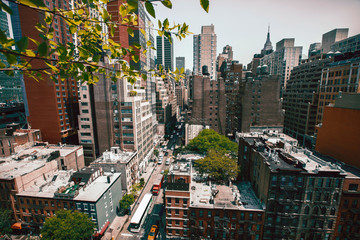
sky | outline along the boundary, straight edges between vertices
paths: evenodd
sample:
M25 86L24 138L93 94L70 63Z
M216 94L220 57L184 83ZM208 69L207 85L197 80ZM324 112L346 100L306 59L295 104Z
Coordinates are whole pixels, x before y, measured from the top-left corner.
M191 33L198 34L201 32L201 26L214 24L217 37L217 55L222 52L224 45L231 45L234 53L234 59L246 65L250 62L254 54L260 52L264 45L266 38L268 27L270 24L270 37L274 50L277 42L284 38L295 38L295 46L303 46L303 54L307 55L309 44L316 42L321 42L322 34L337 28L349 28L349 37L355 35L360 34L360 0L210 0L209 14L200 7L200 0L172 0L173 9L169 10L159 2L155 2L156 18L163 20L167 17L171 23L181 23L185 22L190 25L189 29ZM193 36L189 36L185 39L174 42L174 58L180 56L184 56L186 68L192 70L193 64ZM155 27L159 24L154 21Z

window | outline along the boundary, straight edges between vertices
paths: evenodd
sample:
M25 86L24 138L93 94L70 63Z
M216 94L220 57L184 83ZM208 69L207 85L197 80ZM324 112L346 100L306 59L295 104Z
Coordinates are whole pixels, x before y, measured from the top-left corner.
M82 128L90 128L90 125L81 125Z
M87 211L88 209L88 204L87 203L83 203L84 210Z
M323 180L324 179L320 178L318 180L318 187L322 187L323 185Z
M88 106L88 102L81 102L81 106Z
M203 217L204 215L204 210L200 210L199 213L199 217Z
M183 205L186 206L187 204L187 199L183 199Z
M357 191L358 189L358 184L349 184L349 191Z
M84 109L83 108L82 113L89 113L89 110L88 109Z
M212 211L208 210L207 212L208 214L209 219L212 215Z
M179 204L179 198L175 198L175 204Z
M179 215L179 209L175 209L175 215Z

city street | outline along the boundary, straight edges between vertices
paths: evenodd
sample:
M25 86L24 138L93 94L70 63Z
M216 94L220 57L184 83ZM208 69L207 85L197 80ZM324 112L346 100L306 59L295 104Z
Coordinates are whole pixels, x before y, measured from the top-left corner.
M129 226L132 215L135 213L137 208L143 197L146 193L151 192L152 187L155 180L158 174L161 174L161 171L168 168L163 161L162 165L157 165L156 169L153 173L143 191L138 202L136 207L132 210L132 214L129 218L129 221L124 225L123 229L116 239L129 239L127 240L136 239L147 239L147 236L150 230L151 226L155 224L159 226L160 231L157 236L157 239L165 239L165 235L163 221L160 221L160 216L158 215L164 211L161 211L163 205L163 188L157 196L153 196L153 206L150 210L150 212L145 220L140 232L138 233L133 233L128 230L128 226Z

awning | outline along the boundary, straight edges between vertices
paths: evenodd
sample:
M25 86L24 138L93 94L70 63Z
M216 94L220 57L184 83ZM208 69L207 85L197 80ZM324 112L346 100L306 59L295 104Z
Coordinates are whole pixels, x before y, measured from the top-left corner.
M102 229L99 233L99 235L103 235L106 230L110 224L110 223L108 220Z
M17 230L21 230L22 228L22 224L19 222L14 223L11 227L11 229Z

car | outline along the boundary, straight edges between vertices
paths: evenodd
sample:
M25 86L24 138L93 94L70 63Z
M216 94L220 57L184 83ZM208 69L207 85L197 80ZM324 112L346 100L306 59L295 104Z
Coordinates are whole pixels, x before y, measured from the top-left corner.
M165 156L168 156L168 152L165 152Z
M169 165L170 163L170 159L167 159L165 163L165 165Z
M162 158L158 160L158 165L161 165L162 163Z
M156 236L158 232L158 226L156 225L152 225L152 226L148 235L148 240L152 240L156 239Z

